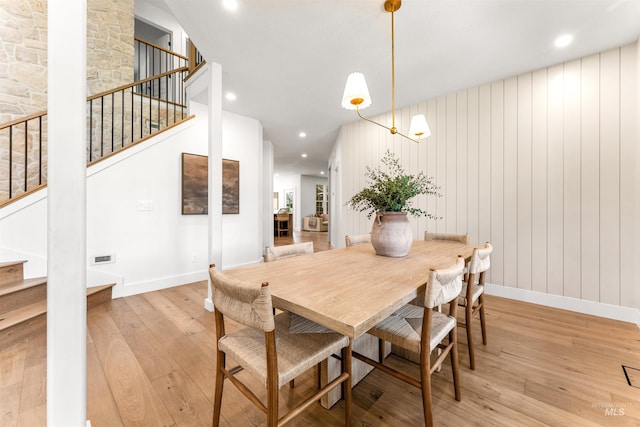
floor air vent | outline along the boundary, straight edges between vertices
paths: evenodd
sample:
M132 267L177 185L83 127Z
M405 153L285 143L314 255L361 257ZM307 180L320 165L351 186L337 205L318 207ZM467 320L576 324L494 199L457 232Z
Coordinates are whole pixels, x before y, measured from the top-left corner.
M623 370L626 379L629 386L637 388L640 388L640 369L635 368L623 365L622 366Z

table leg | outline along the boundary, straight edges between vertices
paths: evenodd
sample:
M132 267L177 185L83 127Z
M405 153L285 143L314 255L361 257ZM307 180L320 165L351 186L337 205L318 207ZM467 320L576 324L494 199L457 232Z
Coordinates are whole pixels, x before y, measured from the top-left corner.
M353 351L367 356L376 360L378 356L378 339L370 335L366 334L353 341ZM321 363L320 381L322 386L326 385L340 374L341 368L341 363L339 359L332 357ZM366 376L366 375L375 368L354 358L352 361L352 388ZM340 388L336 388L330 392L321 399L321 405L326 408L330 408L342 398L342 393Z

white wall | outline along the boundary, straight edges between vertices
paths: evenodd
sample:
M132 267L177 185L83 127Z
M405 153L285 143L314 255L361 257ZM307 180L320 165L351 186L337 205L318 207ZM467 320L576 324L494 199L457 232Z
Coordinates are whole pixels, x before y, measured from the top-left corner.
M24 266L24 273L26 277L32 277L45 276L47 269L46 257L47 251L47 188L17 201L0 210L0 261L29 260Z
M262 182L263 160L263 150L262 127L257 120L227 112L223 112L223 120L222 137L223 141L222 154L224 159L238 160L240 169L240 205L239 214L224 214L222 220L222 239L223 245L222 260L223 268L229 268L249 263L261 262L263 253L263 243L262 239L264 223L262 219L271 215L271 211L263 212L264 190Z
M161 27L172 33L172 39L173 45L171 50L182 55L187 56L186 47L186 42L187 36L183 29L178 23L173 15L157 7L150 3L143 0L134 0L134 13L135 17L153 25Z
M301 218L307 216L312 215L316 213L316 185L328 185L328 179L326 178L311 176L302 174L301 179L300 211Z
M636 102L637 114L640 114L640 39L636 44ZM636 173L636 206L640 211L640 173ZM638 310L638 319L636 323L640 328L640 282L636 289L636 307ZM640 120L636 120L636 125L637 139L640 140ZM636 229L639 235L640 233L640 215L636 215ZM636 149L636 165L640 166L640 149ZM636 265L640 270L640 247L637 251ZM636 247L640 246L640 238L637 238L636 243Z
M363 187L365 165L375 166L387 147L396 153L407 170L435 176L444 196L440 199L420 197L417 204L443 219L439 221L412 219L414 238L422 238L425 229L441 232L468 232L475 243L490 241L494 246L490 279L495 293L523 298L535 295L550 303L570 305L577 301L601 303L588 309L612 317L637 318L637 311L620 310L615 307L637 308L639 304L638 275L638 91L637 48L634 44L426 101L397 111L396 120L402 130L408 128L410 116L417 112L426 113L433 135L417 145L362 121L344 126L335 147L342 162L342 204ZM342 207L343 234L362 233L371 228L366 216ZM376 119L390 122L389 114Z
M207 259L207 219L205 215L181 215L181 156L182 152L207 155L206 125L206 111L196 111L196 117L187 124L179 127L179 131L166 136L158 136L137 155L118 156L118 162L100 163L96 169L90 169L87 188L88 242L88 254L91 260L94 255L114 254L116 263L93 266L93 269L123 277L123 288L114 290L117 296L126 295L198 280L206 279ZM138 210L138 203L151 203L151 210Z
M206 106L192 102L189 112L197 114L195 118L112 158L102 161L88 170L87 187L87 230L88 278L89 286L115 281L114 296L121 296L208 279L207 215L181 215L181 153L207 154L207 119ZM223 156L240 161L240 215L223 215L223 268L261 261L263 228L261 198L263 193L262 174L262 128L256 120L225 112L223 117ZM26 276L46 276L46 192L42 192L11 205L0 212L0 254L2 260L27 259ZM91 260L98 255L114 255L115 263L91 265ZM152 210L138 210L138 201L151 203Z

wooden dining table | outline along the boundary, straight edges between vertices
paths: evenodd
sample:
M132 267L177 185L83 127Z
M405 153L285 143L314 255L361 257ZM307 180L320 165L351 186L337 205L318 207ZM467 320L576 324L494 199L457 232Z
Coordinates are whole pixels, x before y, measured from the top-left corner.
M416 298L426 283L429 270L448 267L455 264L458 255L470 259L474 246L452 241L421 241L415 240L407 256L398 258L378 256L370 244L358 245L279 260L275 262L255 264L223 271L229 276L248 281L269 283L274 307L297 314L353 339L361 337L372 327L405 304ZM354 359L353 386L371 369L366 366L356 368ZM324 406L331 406L339 397L334 395L322 401ZM377 350L360 348L358 352L369 353L375 357ZM325 371L323 382L333 373ZM370 346L371 342L359 346ZM359 344L355 341L354 350Z

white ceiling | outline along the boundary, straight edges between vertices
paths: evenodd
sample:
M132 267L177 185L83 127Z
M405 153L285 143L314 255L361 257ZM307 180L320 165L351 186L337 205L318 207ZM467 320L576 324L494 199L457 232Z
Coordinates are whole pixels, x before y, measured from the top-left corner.
M369 116L391 111L391 15L383 10L383 0L238 0L238 9L233 13L222 8L222 0L151 0L150 2L171 11L208 61L221 64L223 72L222 90L235 92L236 101L223 100L223 109L257 119L264 127L264 138L274 144L276 173L295 173L316 175L327 168L327 159L340 126L357 119L354 112L341 109L340 102L346 79L350 72L359 71L365 74L374 104L362 113ZM395 16L396 109L442 95L633 42L640 36L640 0L405 0ZM555 38L564 33L574 34L574 43L567 48L558 49L553 46ZM307 133L305 140L298 137L300 130Z

